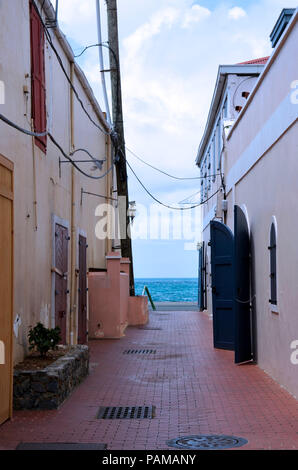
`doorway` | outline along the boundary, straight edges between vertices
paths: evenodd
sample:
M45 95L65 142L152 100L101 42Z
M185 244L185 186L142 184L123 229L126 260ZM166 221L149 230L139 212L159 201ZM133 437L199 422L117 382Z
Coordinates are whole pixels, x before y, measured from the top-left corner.
M12 327L13 305L13 163L0 155L0 424L10 418L12 413Z
M68 228L60 223L55 222L55 234L54 232L55 239L54 255L55 297L55 326L59 326L61 331L61 343L66 345L67 339L67 322L68 290L68 249L69 241Z
M235 340L235 325L234 302L234 270L233 265L234 243L234 238L233 234L229 228L221 222L217 221L211 221L210 230L211 228L211 267L212 289L213 325L214 343L214 347L222 349L234 350Z
M78 300L78 339L77 337L78 344L86 344L87 342L87 284L87 242L86 237L80 234L79 237L79 277Z

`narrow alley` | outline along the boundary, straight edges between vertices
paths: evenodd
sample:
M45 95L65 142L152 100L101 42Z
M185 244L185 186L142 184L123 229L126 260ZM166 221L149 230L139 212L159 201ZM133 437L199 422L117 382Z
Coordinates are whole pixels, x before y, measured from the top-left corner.
M213 349L212 340L212 323L206 314L195 311L158 311L150 312L150 319L146 327L129 327L123 340L95 340L90 342L90 374L57 411L16 411L12 420L0 427L0 449L15 449L20 442L65 443L103 443L108 450L162 449L170 450L167 441L180 437L202 434L232 435L246 439L248 443L239 449L298 449L298 403L286 390L282 388L256 365L234 365L233 352ZM141 419L97 419L99 408L104 406L129 407L146 405L155 407L154 417Z

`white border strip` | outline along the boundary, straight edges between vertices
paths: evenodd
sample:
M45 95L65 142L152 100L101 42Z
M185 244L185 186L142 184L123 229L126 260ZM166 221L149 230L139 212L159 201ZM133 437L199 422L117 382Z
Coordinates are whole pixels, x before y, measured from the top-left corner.
M292 92L290 92L279 106L267 121L261 130L238 159L227 174L227 186L226 190L228 194L231 189L256 163L280 138L286 131L298 118L298 105L293 104L291 101Z

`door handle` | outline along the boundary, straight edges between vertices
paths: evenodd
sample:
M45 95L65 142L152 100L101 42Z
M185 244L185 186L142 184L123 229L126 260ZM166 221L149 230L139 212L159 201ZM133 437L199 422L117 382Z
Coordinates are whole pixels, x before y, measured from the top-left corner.
M59 317L62 318L66 315L66 312L64 311L59 311Z
M217 294L217 291L215 286L212 287L212 292L213 294Z

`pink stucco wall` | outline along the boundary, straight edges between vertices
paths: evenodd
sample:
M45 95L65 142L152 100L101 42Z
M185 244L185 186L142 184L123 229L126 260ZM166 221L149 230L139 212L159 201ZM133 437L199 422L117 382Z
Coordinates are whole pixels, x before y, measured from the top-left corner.
M109 253L106 258L107 260L107 272L89 272L89 339L112 338L121 338L124 334L125 329L129 325L140 325L145 324L148 320L148 309L147 298L143 296L130 297L129 292L129 261L121 256L117 253Z

